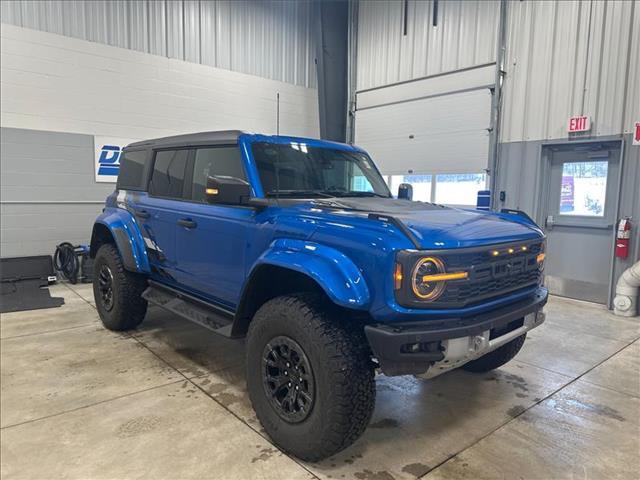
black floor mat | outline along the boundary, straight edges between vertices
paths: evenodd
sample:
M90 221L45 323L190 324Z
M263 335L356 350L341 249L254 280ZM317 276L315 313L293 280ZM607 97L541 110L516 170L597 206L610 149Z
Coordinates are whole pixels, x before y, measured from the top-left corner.
M0 283L0 313L4 313L39 309L59 307L65 303L63 297L51 297L49 290L46 285L41 279L27 279L29 280L8 281Z

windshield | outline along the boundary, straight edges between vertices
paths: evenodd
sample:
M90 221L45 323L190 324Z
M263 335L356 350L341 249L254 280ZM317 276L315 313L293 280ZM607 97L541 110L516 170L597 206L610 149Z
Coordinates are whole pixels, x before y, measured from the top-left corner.
M363 153L326 148L311 147L303 143L275 144L271 143L254 143L252 147L253 155L256 162L261 182L266 196L332 197L337 196L372 196L391 197L388 187L370 159Z

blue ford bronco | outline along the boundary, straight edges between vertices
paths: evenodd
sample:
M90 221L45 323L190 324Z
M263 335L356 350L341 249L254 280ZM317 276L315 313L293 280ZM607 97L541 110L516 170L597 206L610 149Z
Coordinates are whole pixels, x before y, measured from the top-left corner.
M95 260L94 291L97 308L106 329L131 330L142 322L150 302L229 338L246 337L246 379L249 396L259 420L278 446L304 460L316 461L338 452L355 441L366 428L374 407L376 370L390 376L411 374L429 378L459 367L472 372L485 372L505 364L521 350L527 331L543 323L548 292L541 284L545 240L541 229L520 211L482 212L394 198L367 152L351 145L311 139L220 131L177 136L134 143L123 149L117 186L93 228L90 251Z

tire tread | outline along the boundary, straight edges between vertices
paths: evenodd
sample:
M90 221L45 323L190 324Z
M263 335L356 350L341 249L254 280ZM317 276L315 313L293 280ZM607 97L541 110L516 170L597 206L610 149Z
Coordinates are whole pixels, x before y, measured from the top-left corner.
M117 248L112 244L103 244L98 250L94 264L96 268L103 257L111 269L114 280L119 286L119 293L116 297L114 306L110 313L101 310L100 303L95 285L97 281L97 268L94 277L94 292L96 304L104 325L107 329L115 331L123 331L136 328L144 319L147 309L147 302L141 296L147 286L146 276L127 271L124 266Z
M305 293L278 297L271 300L261 307L249 327L248 338L253 337L268 319L276 315L283 315L300 322L303 328L311 332L321 351L325 352L325 367L331 379L329 387L332 400L325 415L329 424L321 441L308 443L313 445L296 445L292 448L286 445L279 445L285 450L307 461L317 461L328 457L342 450L353 443L365 430L371 418L375 402L375 388L374 371L367 342L361 327L347 319L341 324L331 318L331 306L319 296Z

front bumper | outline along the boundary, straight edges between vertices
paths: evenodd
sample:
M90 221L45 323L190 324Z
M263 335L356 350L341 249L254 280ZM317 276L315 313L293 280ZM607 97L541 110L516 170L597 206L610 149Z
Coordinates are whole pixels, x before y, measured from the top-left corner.
M544 315L541 311L548 298L547 288L539 287L534 294L523 300L480 314L463 318L452 318L419 322L367 325L364 332L383 373L389 376L411 374L424 374L433 366L437 367L431 369L432 376L457 367L487 353L538 326L544 321Z

